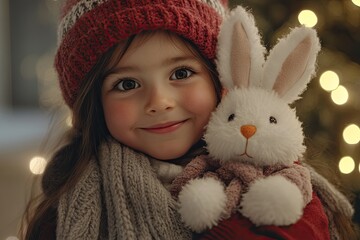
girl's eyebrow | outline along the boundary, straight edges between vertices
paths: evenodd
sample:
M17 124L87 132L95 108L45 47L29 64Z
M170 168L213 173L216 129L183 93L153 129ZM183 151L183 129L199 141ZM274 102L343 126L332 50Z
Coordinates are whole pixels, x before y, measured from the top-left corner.
M196 57L192 55L186 55L184 56L180 56L167 59L166 58L164 62L162 63L165 64L169 64L169 65L174 63L186 61L198 61Z
M164 59L164 61L160 63L162 64L160 65L166 65L164 66L170 65L181 62L189 61L193 62L196 61L197 63L198 59L195 56L191 55L185 55L183 56L178 56L170 58ZM116 72L138 71L139 71L140 68L137 66L128 66L124 65L126 66L117 66L111 69L104 75L107 76Z

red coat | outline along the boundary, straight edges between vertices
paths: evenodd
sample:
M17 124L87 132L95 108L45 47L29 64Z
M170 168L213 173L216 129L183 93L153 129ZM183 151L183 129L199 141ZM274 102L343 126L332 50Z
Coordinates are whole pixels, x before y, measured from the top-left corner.
M288 227L266 226L257 227L239 213L232 216L228 219L224 220L210 230L200 235L196 235L193 239L210 240L235 240L239 239L244 240L265 240L276 239L297 240L301 239L322 240L329 240L330 238L329 233L328 220L321 203L318 197L313 192L313 198L309 204L305 207L303 217L296 223Z
M229 218L219 223L219 225L214 227L210 230L200 235L195 235L193 239L208 240L235 240L239 239L244 240L277 240L281 239L292 240L306 239L317 240L330 240L328 224L328 220L320 201L316 194L313 194L313 200L305 207L303 217L296 223L288 227L265 226L259 227L254 226L252 223L240 214L236 214ZM52 221L47 221L43 223L40 232L40 236L38 236L34 239L47 240L55 239L56 223L55 218L51 217Z

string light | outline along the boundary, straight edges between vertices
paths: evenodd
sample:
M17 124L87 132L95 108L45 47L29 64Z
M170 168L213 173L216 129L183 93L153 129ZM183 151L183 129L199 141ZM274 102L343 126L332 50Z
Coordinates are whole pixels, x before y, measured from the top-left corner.
M360 128L355 124L350 124L344 129L343 134L343 139L344 139L346 143L351 144L356 144L360 142Z
M339 85L339 81L340 82L338 74L336 72L328 70L328 71L323 72L320 77L319 81L322 88L327 91L332 91L336 89Z
M360 0L352 0L352 3L357 6L360 7Z
M340 172L344 174L348 174L352 172L355 168L355 163L353 159L349 156L346 156L342 158L341 159L339 162L339 168Z
M70 116L69 115L66 119L66 124L68 127L72 127L72 117Z
M348 100L349 95L347 89L343 86L339 85L336 89L331 92L331 98L335 104L340 105L341 105L345 104Z
M7 240L20 240L16 237L14 236L10 236L5 239Z
M45 159L42 157L36 156L32 158L29 164L30 171L34 174L37 175L39 175L43 173L45 169L47 163Z
M298 18L298 20L299 22L307 27L314 27L317 23L318 19L316 15L313 11L309 10L303 10L299 13Z

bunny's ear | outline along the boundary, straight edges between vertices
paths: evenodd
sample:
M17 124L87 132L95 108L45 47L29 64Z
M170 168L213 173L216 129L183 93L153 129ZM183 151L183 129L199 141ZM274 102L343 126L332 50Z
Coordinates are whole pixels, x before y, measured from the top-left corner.
M233 10L221 26L218 42L217 61L218 71L220 75L220 80L225 88L242 87L247 87L251 85L258 85L261 77L261 69L264 62L264 56L265 48L261 45L259 33L254 21L253 16L240 6L239 6Z
M320 43L315 30L304 26L292 30L288 36L280 40L270 53L268 58L264 66L263 87L267 89L272 89L279 94L280 97L284 99L287 103L291 103L298 99L315 73L317 55L320 50Z

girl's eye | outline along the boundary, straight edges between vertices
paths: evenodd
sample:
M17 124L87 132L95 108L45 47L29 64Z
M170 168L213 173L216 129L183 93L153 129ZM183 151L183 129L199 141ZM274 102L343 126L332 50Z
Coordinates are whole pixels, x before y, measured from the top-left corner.
M177 70L171 75L170 79L172 80L175 80L187 78L191 76L194 72L186 68L182 68Z
M118 90L123 91L127 91L140 87L140 84L135 81L136 80L128 79L124 79L117 83L116 88Z

